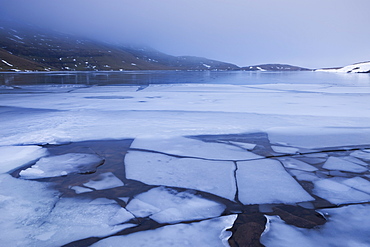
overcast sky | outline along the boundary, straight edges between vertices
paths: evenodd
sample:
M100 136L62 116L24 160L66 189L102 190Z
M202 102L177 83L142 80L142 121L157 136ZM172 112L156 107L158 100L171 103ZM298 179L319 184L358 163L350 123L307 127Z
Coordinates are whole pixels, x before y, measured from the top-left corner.
M73 33L112 42L130 42L148 45L163 52L173 55L195 55L237 64L243 66L267 63L284 63L312 68L342 66L357 62L370 61L370 0L103 0L0 0L0 14L65 32Z

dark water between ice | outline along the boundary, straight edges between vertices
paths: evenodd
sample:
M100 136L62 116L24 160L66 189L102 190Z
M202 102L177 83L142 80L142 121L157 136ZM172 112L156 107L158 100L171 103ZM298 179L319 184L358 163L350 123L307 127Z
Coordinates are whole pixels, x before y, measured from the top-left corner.
M10 86L31 85L66 84L101 85L134 85L167 84L197 83L206 84L230 84L239 85L262 84L289 83L287 84L326 84L356 86L370 86L370 74L359 74L337 73L305 71L299 72L257 72L235 71L124 71L122 72L26 72L16 73L10 72L0 73L0 85Z

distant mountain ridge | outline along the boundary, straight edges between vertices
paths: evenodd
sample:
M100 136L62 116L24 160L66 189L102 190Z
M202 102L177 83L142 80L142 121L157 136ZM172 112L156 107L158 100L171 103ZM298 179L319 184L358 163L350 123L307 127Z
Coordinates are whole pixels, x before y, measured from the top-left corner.
M0 71L113 71L136 70L231 70L254 71L309 71L310 69L284 64L265 64L242 67L230 63L193 56L175 56L169 55L148 47L142 47L115 45L83 38L79 38L72 35L64 34L54 31L45 30L28 24L22 24L12 21L0 19Z
M239 67L233 64L204 58L188 56L182 56L178 57L165 54L150 48L139 48L119 46L91 40L87 39L80 39L73 36L44 30L28 25L24 25L1 21L0 24L0 71L10 71L39 70L43 71L58 70L65 71L116 70L228 70L239 69Z

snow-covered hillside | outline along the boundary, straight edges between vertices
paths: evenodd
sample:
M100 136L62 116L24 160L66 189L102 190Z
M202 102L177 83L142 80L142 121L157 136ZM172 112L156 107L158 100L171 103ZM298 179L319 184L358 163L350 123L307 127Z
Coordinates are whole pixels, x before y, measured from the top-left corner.
M352 73L370 73L370 62L361 62L363 63L358 63L351 65L346 66L341 68L325 69L319 69L315 71L328 72L333 72Z

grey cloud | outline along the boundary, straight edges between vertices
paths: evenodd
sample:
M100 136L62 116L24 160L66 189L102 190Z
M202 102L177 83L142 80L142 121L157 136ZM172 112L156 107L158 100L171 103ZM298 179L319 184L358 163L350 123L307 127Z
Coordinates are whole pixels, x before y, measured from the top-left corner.
M145 43L164 52L175 55L196 55L235 63L242 66L263 63L287 63L314 68L345 65L349 63L369 60L370 48L368 44L370 37L370 16L367 12L370 6L370 0L312 0L308 1L286 0L172 0L131 0L65 0L61 1L39 0L0 0L1 8L0 12L21 20L66 32L73 33L111 42L120 42Z

